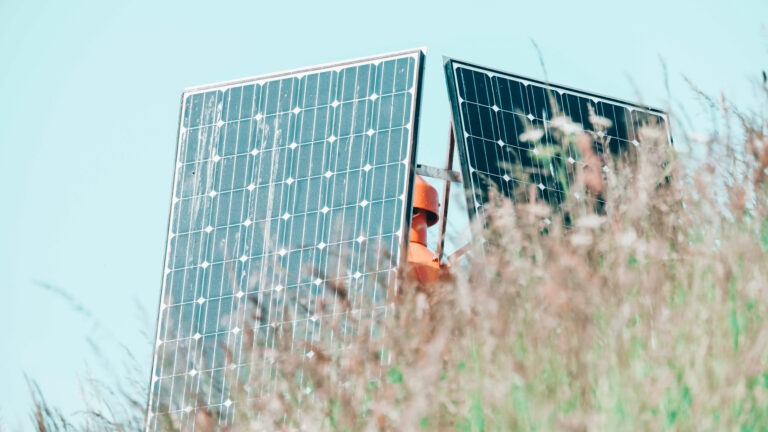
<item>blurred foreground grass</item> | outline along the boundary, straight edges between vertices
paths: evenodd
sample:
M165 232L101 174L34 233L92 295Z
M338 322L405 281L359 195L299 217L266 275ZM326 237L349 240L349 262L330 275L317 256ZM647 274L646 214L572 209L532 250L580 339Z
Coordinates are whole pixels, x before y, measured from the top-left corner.
M648 131L643 149L629 165L617 159L605 186L607 209L600 217L578 203L564 203L574 223L566 233L548 206L533 201L517 205L499 200L489 219L485 256L475 251L438 285L426 288L406 283L387 315L381 339L362 339L342 348L327 340L312 347L312 357L291 353L288 340L271 350L254 347L253 359L270 357L277 366L276 375L267 379L279 390L275 394L240 403L235 424L221 430L403 430L505 431L510 430L768 430L768 119L763 111L742 114L722 100L717 107L729 129L698 140L707 153L701 165L683 164L654 131ZM72 425L35 391L34 421L38 431L75 430L142 430L145 396L116 391L101 392L100 404ZM187 424L167 417L166 430L217 431L215 414L201 407ZM265 378L251 377L239 390L246 392ZM763 86L761 108L768 108L768 93ZM542 219L554 221L542 236Z

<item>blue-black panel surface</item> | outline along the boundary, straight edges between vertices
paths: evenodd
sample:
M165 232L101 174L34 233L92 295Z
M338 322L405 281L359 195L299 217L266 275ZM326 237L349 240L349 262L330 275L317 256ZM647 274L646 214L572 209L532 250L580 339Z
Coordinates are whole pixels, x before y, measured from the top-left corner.
M416 116L423 54L416 50L194 89L183 95L168 241L147 420L147 430L162 430L165 420L192 427L197 412L203 409L224 424L231 422L238 406L247 409L243 399L258 398L275 391L266 380L250 380L254 373L269 377L273 370L266 358L262 367L254 367L253 347L269 348L274 345L276 332L289 332L292 348L311 356L310 344L325 331L337 332L330 336L341 340L366 329L357 328L355 316L384 308L383 300L395 280L394 271L401 260L407 234L415 151ZM248 381L268 384L248 387L246 395L235 395L231 387ZM331 331L327 324L330 318L337 322ZM337 300L343 289L343 308Z
M660 110L572 89L454 60L447 59L445 65L448 90L453 112L454 125L470 216L485 220L491 190L518 203L535 200L547 203L557 211L571 193L576 199L589 200L598 213L605 204L603 195L594 186L591 190L575 187L577 178L587 170L597 170L603 178L610 169L610 159L631 159L642 146L641 128L648 127L663 131L665 141L670 141L666 114ZM591 143L585 148L579 148L577 136L587 133Z

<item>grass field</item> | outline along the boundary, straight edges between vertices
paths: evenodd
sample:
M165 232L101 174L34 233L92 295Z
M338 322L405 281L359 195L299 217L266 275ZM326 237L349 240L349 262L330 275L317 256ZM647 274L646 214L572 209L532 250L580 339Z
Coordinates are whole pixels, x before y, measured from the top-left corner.
M764 112L740 113L723 100L712 102L727 127L693 143L707 149L702 164L684 164L653 130L647 130L643 148L630 165L618 160L606 183L600 185L608 203L605 215L598 216L582 203L565 203L574 223L566 233L548 206L534 201L517 205L500 201L489 219L487 254L476 251L434 287L422 287L406 282L383 324L383 336L375 340L361 338L343 349L330 342L314 346L312 358L295 354L278 343L269 354L278 366L275 376L277 394L242 406L236 424L225 430L343 430L347 431L416 430L498 431L521 430L692 430L768 431L768 119ZM37 430L142 430L145 396L113 389L102 393L102 403L71 425L36 392L34 414ZM215 415L201 408L194 419L195 431L216 431ZM768 91L763 86L761 108L768 109ZM187 430L168 418L167 430ZM241 387L241 391L258 384L255 377ZM544 217L554 220L542 235ZM256 347L253 358L264 358L265 352ZM584 188L596 187L583 176ZM685 140L685 130L673 132ZM300 375L305 385L295 385Z

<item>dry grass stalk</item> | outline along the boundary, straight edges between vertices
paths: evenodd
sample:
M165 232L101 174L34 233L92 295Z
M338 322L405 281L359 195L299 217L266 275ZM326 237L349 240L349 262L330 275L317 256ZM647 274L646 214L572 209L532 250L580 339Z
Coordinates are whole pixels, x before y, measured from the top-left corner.
M246 382L235 381L233 399L239 401L234 425L218 426L214 412L200 407L190 428L197 431L290 430L408 431L413 430L756 430L768 424L768 193L768 146L763 120L744 123L744 149L711 149L726 157L695 170L685 168L664 143L663 135L652 129L643 129L641 149L632 162L611 159L611 175L604 181L588 135L580 134L576 141L587 165L576 188L605 196L607 205L600 217L576 201L562 203L574 222L564 231L559 216L531 198L524 205L501 201L490 213L485 256L477 251L469 261L454 267L452 275L429 289L405 281L399 296L393 297L385 318L350 304L344 285L333 286L340 309L359 328L367 328L374 320L381 329L377 338L361 331L350 344L326 337L296 350L288 327L276 332L274 348L264 348L257 343L252 328L244 330L252 373ZM34 421L40 431L69 429L62 416L37 402ZM343 326L340 318L330 321L327 334ZM546 235L542 235L542 218L553 219ZM169 419L168 430L189 428ZM712 138L711 146L732 144ZM274 389L258 397L258 388Z

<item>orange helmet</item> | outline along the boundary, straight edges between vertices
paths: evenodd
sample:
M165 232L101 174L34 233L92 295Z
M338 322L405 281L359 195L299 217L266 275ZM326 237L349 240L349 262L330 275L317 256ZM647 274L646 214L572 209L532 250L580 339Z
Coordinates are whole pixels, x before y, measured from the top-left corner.
M437 190L419 175L415 176L413 199L413 206L414 210L421 210L425 212L427 217L427 226L431 226L438 222L439 218L439 202Z

